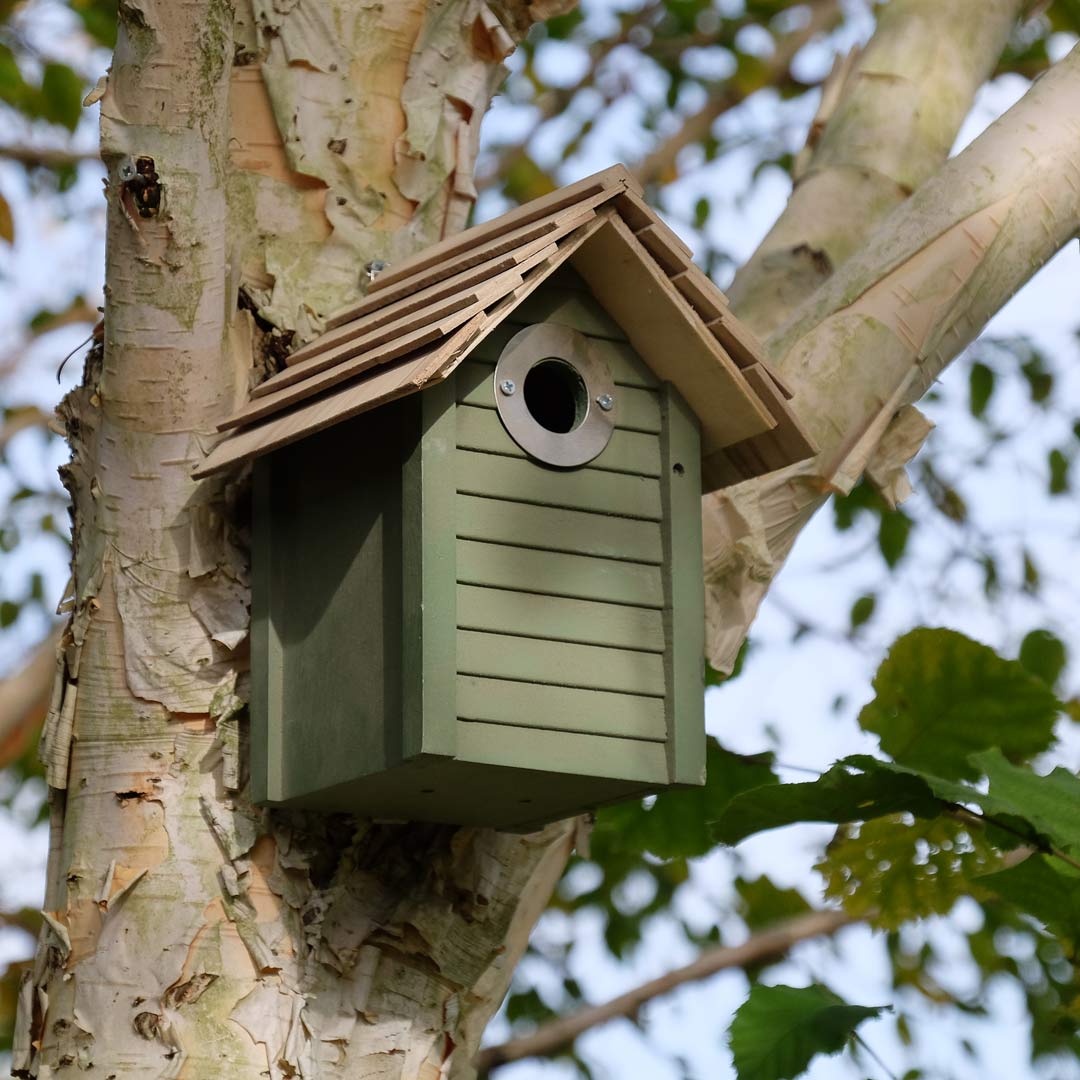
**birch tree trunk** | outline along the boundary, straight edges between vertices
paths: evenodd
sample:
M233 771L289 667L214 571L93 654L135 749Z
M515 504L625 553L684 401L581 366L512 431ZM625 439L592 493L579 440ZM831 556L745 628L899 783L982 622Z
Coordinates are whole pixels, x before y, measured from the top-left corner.
M560 6L522 0L412 0L381 4L334 0L122 0L119 43L102 101L102 147L109 173L105 337L62 409L74 455L65 477L74 502L75 574L44 745L53 814L45 929L21 997L15 1075L49 1077L74 1066L104 1077L469 1077L474 1049L576 839L574 821L525 837L432 825L385 826L346 817L258 811L245 800L247 573L244 479L189 480L215 428L293 339L313 336L314 316L356 298L369 261L396 258L462 226L474 195L471 179L480 119L502 77L501 62L530 23ZM885 193L859 203L867 222L900 205L878 234L861 245L839 230L824 249L836 274L797 309L788 288L783 318L762 314L770 348L798 389L797 403L830 456L708 504L714 657L731 651L792 538L830 487L871 461L884 432L1002 300L1078 227L1080 130L1068 103L1080 89L1080 60L1075 54L1035 86L1016 114L930 180L1011 24L1018 4L995 0L976 34L957 36L947 109L906 134L907 179L881 168L869 185ZM887 19L874 45L920 98L932 76ZM884 141L879 114L868 109L829 141L834 163L868 132ZM952 27L943 5L922 4L928 34ZM797 212L808 221L816 201L804 196Z

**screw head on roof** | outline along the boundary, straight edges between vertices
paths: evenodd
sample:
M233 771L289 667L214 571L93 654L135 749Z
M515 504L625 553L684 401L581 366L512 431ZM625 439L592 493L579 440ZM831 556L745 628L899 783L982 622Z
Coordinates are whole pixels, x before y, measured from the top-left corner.
M510 396L514 394L516 390L516 385L513 380L505 379L499 383L499 388L502 393L507 396Z
M614 399L612 395L608 394L602 394L596 398L596 402L602 410L606 412L611 410L614 406Z

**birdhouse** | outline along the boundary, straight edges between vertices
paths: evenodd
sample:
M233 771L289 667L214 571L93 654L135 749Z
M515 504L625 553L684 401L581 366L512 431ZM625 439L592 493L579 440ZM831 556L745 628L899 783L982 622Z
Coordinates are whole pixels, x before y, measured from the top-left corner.
M613 801L704 781L703 604L700 496L707 491L789 464L813 452L755 342L728 312L724 296L691 261L691 253L646 205L628 172L617 166L454 236L380 272L362 302L327 319L323 335L291 354L285 368L254 389L197 475L254 460L251 787L257 801L394 820L423 820L521 829Z

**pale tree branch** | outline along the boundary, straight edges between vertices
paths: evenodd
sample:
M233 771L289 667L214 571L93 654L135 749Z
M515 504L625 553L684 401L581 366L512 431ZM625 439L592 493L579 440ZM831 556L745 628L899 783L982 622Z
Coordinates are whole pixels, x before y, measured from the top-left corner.
M543 1025L531 1034L481 1050L474 1062L478 1071L484 1073L504 1064L525 1058L550 1055L569 1045L584 1032L616 1019L634 1017L645 1004L688 983L698 981L725 970L740 969L781 958L800 942L834 934L841 929L861 920L837 910L815 912L785 921L754 935L738 946L714 948L705 952L691 963L645 983L601 1005L591 1006Z
M5 766L22 752L28 739L44 719L48 706L56 669L56 651L61 634L59 630L36 646L22 667L0 682L0 767Z
M750 88L727 81L718 85L701 110L685 120L678 130L654 148L632 171L642 185L661 181L673 170L679 153L684 149L707 138L718 118L743 102L751 91L791 78L791 63L801 48L814 37L831 29L842 18L838 0L814 0L807 25L785 35L777 41L775 50L764 63L760 79Z
M97 150L79 151L70 149L37 147L26 145L0 145L0 160L14 161L29 168L37 167L56 168L69 167L92 161L100 163L100 156Z
M823 94L822 110L809 135L812 151L783 214L732 283L728 297L739 316L761 335L769 334L846 259L865 244L873 228L943 163L980 87L992 72L1023 4L1020 0L959 0L945 5L936 0L894 0L879 9L877 31L854 62L838 69Z
M801 308L791 322L768 338L766 347L795 391L795 405L823 452L818 458L726 490L703 504L706 540L708 654L718 669L730 666L753 613L804 524L832 491L848 491L865 471L870 473L889 501L899 501L909 490L903 468L930 429L912 405L1014 292L1080 229L1080 121L1071 105L1080 95L1080 51L1078 47L1032 85L1023 98L974 142L917 189Z

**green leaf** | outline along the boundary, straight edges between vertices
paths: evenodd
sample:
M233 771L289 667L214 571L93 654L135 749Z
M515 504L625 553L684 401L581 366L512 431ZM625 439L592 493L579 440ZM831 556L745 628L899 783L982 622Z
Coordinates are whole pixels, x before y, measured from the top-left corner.
M876 594L864 594L853 603L850 614L850 627L853 631L868 622L873 615L876 605Z
M1069 489L1068 475L1070 463L1061 450L1055 448L1050 451L1048 456L1049 478L1049 494L1057 495L1066 493Z
M1047 401L1053 390L1054 379L1052 374L1046 370L1041 354L1033 353L1031 359L1020 366L1021 373L1028 383L1030 397L1033 403L1042 404Z
M909 821L905 815L892 815L840 830L815 868L825 879L825 896L841 903L845 910L857 918L870 918L874 925L892 930L911 920L949 912L959 898L972 893L974 879L1000 865L1000 855L987 838L986 831L949 817Z
M707 747L707 778L704 787L661 793L649 809L638 803L630 803L601 810L598 815L594 838L603 848L609 845L619 850L647 851L663 859L699 856L710 850L716 842L709 823L720 815L733 797L744 791L777 785L778 781L771 768L771 755L744 756L730 753L710 738Z
M1024 913L1034 916L1052 932L1074 944L1080 940L1080 872L1058 859L1035 854L1013 867L982 876L979 880L980 884Z
M1056 768L1046 775L1040 775L1031 770L1009 763L997 749L972 756L972 763L990 782L987 796L977 795L985 812L992 814L1010 814L1022 818L1057 846L1068 851L1080 851L1080 778L1062 767Z
M855 771L854 758L837 763L816 781L755 788L734 797L713 824L712 834L717 841L732 845L757 832L806 821L842 824L905 811L933 818L941 809L924 779L907 771L879 769L872 758L859 758L856 767L869 766L871 771Z
M768 877L764 875L752 880L736 878L735 887L740 899L739 913L752 932L810 912L812 908L796 889L779 887Z
M972 366L969 373L969 405L972 416L980 419L984 414L993 392L996 378L994 370L986 364L977 361Z
M1021 644L1018 660L1027 670L1047 684L1051 688L1055 687L1067 663L1067 649L1061 639L1047 629L1037 629L1028 633Z
M804 988L759 985L753 987L747 1000L736 1013L730 1031L730 1044L738 1080L791 1080L801 1074L816 1055L841 1051L861 1021L880 1015L887 1007L851 1006L820 984Z
M6 600L0 603L0 629L5 629L11 626L15 622L18 617L20 609L20 604Z
M1053 727L1059 706L1052 691L1018 662L999 657L992 649L953 630L918 628L896 641L872 682L877 696L859 714L860 727L879 736L882 749L898 762L942 777L976 778L968 755L996 745L1011 758L1028 758L1044 750L1053 742Z
M711 208L710 199L703 197L696 201L694 209L694 217L693 222L696 229L700 230L704 228L710 215Z
M76 72L66 65L57 63L47 63L44 68L41 88L42 98L42 115L49 121L63 125L70 131L74 131L81 116L81 103L83 95L83 84Z
M912 521L903 511L896 510L883 512L879 526L878 539L879 550L890 569L895 568L905 552L912 527Z

